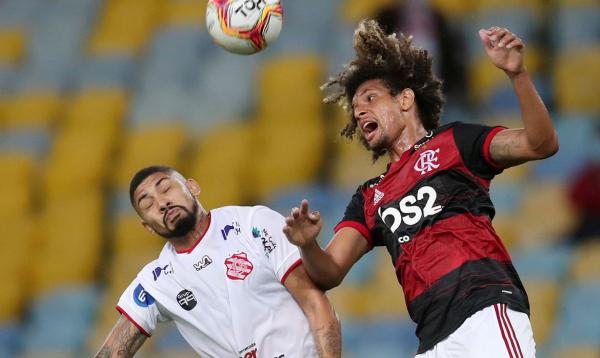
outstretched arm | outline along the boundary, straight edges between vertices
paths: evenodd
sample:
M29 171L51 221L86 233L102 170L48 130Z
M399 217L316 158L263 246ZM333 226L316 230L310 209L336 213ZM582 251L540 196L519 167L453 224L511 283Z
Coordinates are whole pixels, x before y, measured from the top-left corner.
M288 290L301 307L308 319L314 339L317 350L320 358L337 358L341 357L341 335L340 324L333 308L324 292L317 288L305 272L304 267L301 265L294 269L286 278L284 284Z
M338 286L352 266L362 255L368 251L368 242L357 230L347 227L338 231L325 250L321 249L316 239L322 227L322 221L319 212L309 212L308 201L303 199L299 208L292 209L291 215L286 218L286 224L283 230L289 241L299 247L304 266L311 279L321 288L325 290Z
M493 161L504 167L509 167L533 160L546 158L556 153L559 147L558 138L549 114L534 85L523 61L525 46L520 38L505 28L494 27L487 30L480 30L479 35L484 45L487 54L494 65L503 70L509 78L519 101L524 128L504 130L495 135L490 144L490 154Z
M100 350L94 357L97 358L116 358L133 357L145 341L147 337L130 321L125 316L121 315L117 322L109 334Z

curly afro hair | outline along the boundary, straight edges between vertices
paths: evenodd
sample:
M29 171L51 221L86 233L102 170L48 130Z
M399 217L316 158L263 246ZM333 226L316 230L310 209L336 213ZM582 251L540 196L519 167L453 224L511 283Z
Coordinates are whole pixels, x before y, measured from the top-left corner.
M406 88L413 89L421 121L426 130L431 130L438 127L441 113L445 101L445 97L442 91L442 81L432 71L432 59L426 50L411 45L412 37L408 37L402 34L398 36L395 34L387 35L375 20L362 20L354 33L353 45L357 56L344 67L341 72L327 81L321 88L324 90L336 86L335 92L325 98L324 103L336 103L342 106L350 116L349 121L340 134L345 137L351 138L355 135L357 127L357 121L354 116L351 104L352 99L358 87L367 80L376 79L381 79L389 89L391 95L396 95ZM366 145L365 141L361 137L361 142Z

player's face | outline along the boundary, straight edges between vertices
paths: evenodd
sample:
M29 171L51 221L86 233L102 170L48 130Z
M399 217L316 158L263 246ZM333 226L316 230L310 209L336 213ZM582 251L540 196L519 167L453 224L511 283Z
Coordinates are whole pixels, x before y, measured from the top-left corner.
M192 193L190 186L197 189L197 184L190 180L187 181L182 177L176 173L172 174L164 173L154 173L146 178L137 188L134 193L134 205L145 226L157 234L166 238L181 237L193 230L196 225L199 205L194 195L198 193Z
M373 79L366 81L359 86L356 91L352 101L353 112L360 132L369 149L379 153L391 147L393 143L399 136L404 125L402 120L400 104L398 98L401 96L392 96L389 89L381 79Z

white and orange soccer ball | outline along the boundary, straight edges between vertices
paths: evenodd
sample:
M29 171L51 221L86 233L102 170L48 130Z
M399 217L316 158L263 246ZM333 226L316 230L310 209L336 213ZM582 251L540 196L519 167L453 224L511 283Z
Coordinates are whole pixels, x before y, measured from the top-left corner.
M229 51L240 54L253 54L263 49L276 40L281 31L283 23L283 7L280 0L209 0L207 5L206 18L206 23L208 31L216 43Z

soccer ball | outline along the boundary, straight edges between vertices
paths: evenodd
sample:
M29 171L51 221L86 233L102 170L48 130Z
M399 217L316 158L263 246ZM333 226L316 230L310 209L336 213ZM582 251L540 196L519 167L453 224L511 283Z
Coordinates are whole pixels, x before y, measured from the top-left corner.
M209 0L207 5L206 18L206 23L208 31L217 44L229 51L240 54L253 54L265 48L279 36L283 22L283 7L279 0Z

